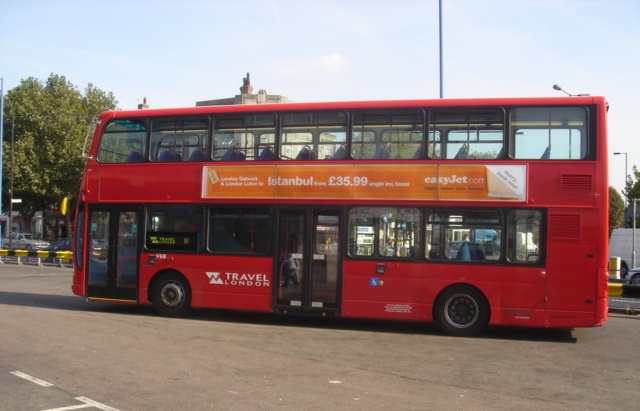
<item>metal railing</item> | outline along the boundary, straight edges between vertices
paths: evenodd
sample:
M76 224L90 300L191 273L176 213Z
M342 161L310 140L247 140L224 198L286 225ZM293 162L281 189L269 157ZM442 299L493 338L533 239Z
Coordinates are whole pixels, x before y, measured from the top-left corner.
M48 265L69 266L72 264L73 252L69 251L57 251L57 252L37 250L12 250L0 249L0 264L7 263L13 264Z

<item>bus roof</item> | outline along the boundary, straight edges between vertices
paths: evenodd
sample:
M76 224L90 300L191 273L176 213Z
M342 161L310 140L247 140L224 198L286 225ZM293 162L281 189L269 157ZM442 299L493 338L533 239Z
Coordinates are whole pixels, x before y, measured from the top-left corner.
M549 106L606 104L606 99L601 96L576 96L572 97L543 97L479 98L451 99L391 100L349 101L321 102L298 102L263 104L245 105L197 106L192 107L104 111L100 117L114 118L135 117L172 116L201 114L220 113L268 112L318 110L362 109L428 107L434 108L439 107L460 107L521 106L525 105L536 106Z

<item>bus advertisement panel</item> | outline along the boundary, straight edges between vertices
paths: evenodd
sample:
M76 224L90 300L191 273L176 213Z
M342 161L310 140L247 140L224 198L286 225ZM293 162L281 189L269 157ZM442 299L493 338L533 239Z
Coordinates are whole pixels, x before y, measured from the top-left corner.
M203 170L202 199L235 198L263 198L286 199L296 198L317 199L338 199L342 200L400 198L412 200L509 201L526 201L526 165L410 165L328 165L311 167L299 165L269 165L248 167L240 166L205 166Z

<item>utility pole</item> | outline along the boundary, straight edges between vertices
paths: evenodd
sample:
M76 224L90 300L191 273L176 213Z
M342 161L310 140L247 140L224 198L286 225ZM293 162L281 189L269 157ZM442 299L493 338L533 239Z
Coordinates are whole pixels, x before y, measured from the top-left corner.
M3 115L4 111L4 104L3 106L4 98L3 90L4 86L4 79L0 77L0 215L2 215L2 161L3 157L2 153L3 131L3 125L4 119ZM2 241L3 235L2 230L2 226L0 223L0 244Z

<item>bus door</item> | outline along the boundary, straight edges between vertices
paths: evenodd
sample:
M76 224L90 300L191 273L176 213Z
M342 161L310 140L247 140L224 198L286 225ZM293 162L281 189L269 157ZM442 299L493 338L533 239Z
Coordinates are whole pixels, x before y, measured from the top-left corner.
M276 306L280 309L322 312L337 311L340 291L341 277L340 224L341 214L335 210L310 211L304 210L282 211L279 216L279 227L276 241L278 254L273 278L277 280L276 293Z
M87 297L92 298L137 301L138 279L138 270L139 230L140 210L136 207L99 206L90 208L88 225L87 276Z

